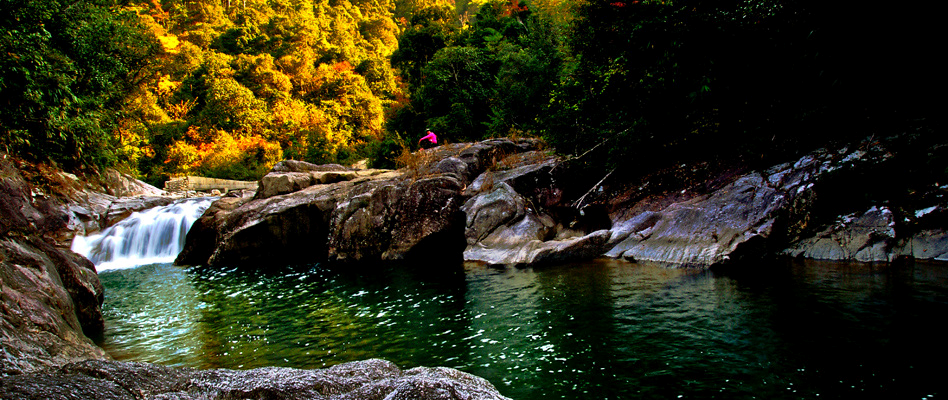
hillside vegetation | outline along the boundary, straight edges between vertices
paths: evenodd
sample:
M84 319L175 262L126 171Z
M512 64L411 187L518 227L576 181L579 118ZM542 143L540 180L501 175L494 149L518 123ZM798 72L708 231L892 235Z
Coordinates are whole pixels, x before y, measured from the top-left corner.
M76 166L117 166L156 185L174 175L192 174L233 179L258 179L279 159L348 163L367 157L377 167L392 167L426 129L433 129L447 143L499 136L536 136L594 169L630 171L688 160L726 157L753 160L781 158L835 141L898 133L912 126L939 133L943 117L931 100L941 93L945 79L934 71L937 30L933 14L917 7L840 6L811 1L775 0L706 1L456 0L0 0L0 128L4 150L23 157ZM934 170L944 177L944 162L936 162Z

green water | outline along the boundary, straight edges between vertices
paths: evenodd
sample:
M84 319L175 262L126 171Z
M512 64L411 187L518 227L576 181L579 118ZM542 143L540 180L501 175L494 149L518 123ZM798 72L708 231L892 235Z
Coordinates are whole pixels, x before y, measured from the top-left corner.
M811 399L820 398L925 399L948 395L944 320L948 313L948 264L852 265L829 263L772 262L728 273L672 269L610 260L554 267L500 270L474 264L443 266L454 273L435 273L399 268L369 270L333 269L314 264L261 271L243 269L215 270L161 264L100 273L107 294L103 310L108 324L104 346L115 358L190 367L245 369L264 366L318 368L365 358L385 358L406 369L415 366L451 366L489 379L504 395L517 399Z

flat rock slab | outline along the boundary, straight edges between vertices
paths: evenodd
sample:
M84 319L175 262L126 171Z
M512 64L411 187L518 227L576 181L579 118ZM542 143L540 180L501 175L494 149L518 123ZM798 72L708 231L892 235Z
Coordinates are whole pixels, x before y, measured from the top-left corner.
M450 368L439 367L433 368L424 367L402 370L393 363L376 358L337 365L329 368L310 370L270 367L242 371L225 369L201 370L186 368L174 368L142 363L93 360L69 364L57 369L44 372L0 377L0 399L70 399L75 398L109 400L166 399L223 399L378 400L412 399L417 400L509 400L498 392L494 386L482 378Z

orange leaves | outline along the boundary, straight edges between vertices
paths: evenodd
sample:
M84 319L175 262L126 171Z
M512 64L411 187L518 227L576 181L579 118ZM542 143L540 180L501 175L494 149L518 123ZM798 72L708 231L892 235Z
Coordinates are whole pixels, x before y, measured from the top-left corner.
M344 60L333 65L332 69L338 73L351 72L352 72L354 68L352 66L349 62Z
M196 147L183 141L176 141L168 150L168 156L164 163L168 168L172 175L186 175L192 171L199 160Z
M183 100L177 103L171 104L165 107L167 113L170 118L174 120L182 120L186 119L187 115L194 107L196 103L196 99L186 99L188 100Z
M506 5L505 3L502 13L503 16L507 17L518 14L522 12L528 11L528 7L524 4L522 4L517 0L510 0Z
M204 176L221 177L230 177L238 179L253 179L264 173L283 157L282 147L279 143L268 141L258 136L251 136L236 138L227 132L218 130L210 133L215 136L213 141L195 144L191 144L186 140L175 141L168 151L168 157L164 162L169 173L176 175L199 174ZM187 138L204 136L195 130L189 130Z

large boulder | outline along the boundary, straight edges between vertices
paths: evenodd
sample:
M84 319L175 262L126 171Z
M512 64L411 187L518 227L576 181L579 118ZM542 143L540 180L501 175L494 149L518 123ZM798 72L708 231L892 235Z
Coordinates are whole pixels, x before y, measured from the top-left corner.
M752 246L758 238L766 238L771 234L777 214L788 202L788 195L770 186L765 178L758 174L748 174L722 189L714 193L671 205L659 212L647 212L644 217L634 218L628 223L621 224L623 232L611 240L619 242L605 254L610 257L661 262L679 265L704 266L722 263L726 261L743 246ZM617 241L624 235L624 239Z
M349 171L352 169L338 164L315 164L303 161L295 160L284 160L275 164L272 169L272 172L279 173L288 173L293 172L300 173L318 171Z
M877 261L910 254L927 254L940 250L940 223L910 239L892 234L892 218L848 226L844 233L827 222L851 202L841 198L840 184L864 175L867 169L882 169L894 156L880 141L870 141L836 151L818 150L790 162L759 170L748 170L746 166L704 163L676 166L654 174L644 174L639 183L578 175L569 162L539 150L536 141L495 139L480 142L447 145L417 152L404 168L391 172L371 172L293 162L281 163L262 183L254 200L235 203L223 212L214 207L193 228L179 264L249 263L264 259L272 262L366 261L429 257L456 257L459 250L465 260L507 265L525 265L586 259L599 256L703 267L782 252L803 257L864 261Z
M464 190L475 176L508 154L532 150L538 145L536 141L497 139L478 143L446 145L416 153L412 164L398 171L348 170L340 171L333 166L322 172L315 166L295 162L279 164L261 183L261 190L253 199L232 201L226 208L212 206L194 225L188 235L184 250L176 260L178 264L203 265L247 264L265 260L268 264L333 261L338 262L415 259L437 259L447 256L461 257L464 247Z
M294 160L285 160L276 164L269 173L260 180L255 198L262 199L284 194L296 192L314 185L356 180L361 177L370 177L387 173L387 170L367 169L351 169L338 164L328 164L320 165Z
M507 400L486 380L454 369L421 367L405 370L388 361L372 359L337 365L326 369L312 370L270 367L244 371L220 369L204 370L166 367L148 364L108 361L89 361L70 364L56 370L0 378L0 398L62 399L73 398L110 400L141 399L237 399L242 398L300 400L398 399L427 400Z
M342 186L316 185L293 193L262 199L254 199L247 201L243 199L229 200L226 208L215 203L193 225L187 236L186 244L176 260L177 264L196 265L236 265L264 261L269 265L297 262L316 262L325 260L329 216L340 195L346 188Z
M574 210L571 206L563 203L563 188L555 171L562 161L559 157L546 155L540 152L530 152L510 156L501 161L503 168L487 171L478 176L466 191L470 196L462 208L466 216L466 231L467 247L464 252L464 260L477 261L499 265L534 265L590 259L602 255L609 235L607 230L595 230L586 226L577 227L577 220L571 217L582 217L581 213L562 212L563 209Z
M104 324L100 309L103 291L91 262L65 249L58 248L39 238L33 237L0 237L0 284L3 293L0 302L0 343L4 350L0 355L0 375L30 372L49 366L55 366L78 360L108 357L88 338L101 336Z
M941 229L934 229L932 230L924 230L913 235L901 241L894 252L894 256L902 256L909 257L920 260L925 260L948 261L948 232Z
M894 212L885 206L872 206L866 212L849 214L837 218L835 222L816 234L801 239L782 252L790 256L824 260L870 262L890 262L898 258L908 258L918 260L948 261L948 233L941 227L947 214L941 204L914 211L913 217L903 219L902 224L898 224Z
M57 239L70 225L70 215L61 200L28 183L6 155L0 155L0 289L0 344L4 350L0 355L0 374L24 373L77 360L107 357L89 338L101 335L104 325L100 307L103 300L103 289L92 263L64 247L58 245Z
M167 195L164 191L158 188L138 180L127 174L111 169L105 169L100 175L102 188L104 192L117 198L142 196L157 197Z

